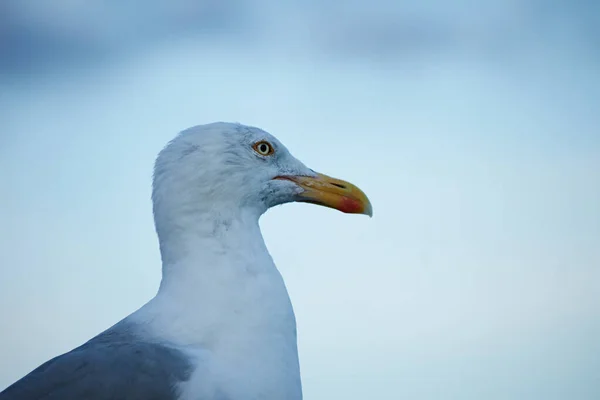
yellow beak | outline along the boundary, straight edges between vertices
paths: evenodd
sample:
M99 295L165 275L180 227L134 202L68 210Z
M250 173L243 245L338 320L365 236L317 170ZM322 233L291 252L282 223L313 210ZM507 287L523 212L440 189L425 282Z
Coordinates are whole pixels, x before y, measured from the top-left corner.
M289 180L293 182L305 190L299 196L298 201L316 204L335 209L345 213L365 214L372 217L372 206L369 200L363 191L351 183L318 173L316 177L300 176L282 176L275 178Z

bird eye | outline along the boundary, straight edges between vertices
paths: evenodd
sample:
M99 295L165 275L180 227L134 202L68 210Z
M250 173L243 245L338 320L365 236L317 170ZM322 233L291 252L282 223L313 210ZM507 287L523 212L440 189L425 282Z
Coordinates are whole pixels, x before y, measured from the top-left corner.
M265 141L261 141L256 143L255 143L253 147L255 151L261 155L266 156L272 155L274 152L274 150L271 144Z

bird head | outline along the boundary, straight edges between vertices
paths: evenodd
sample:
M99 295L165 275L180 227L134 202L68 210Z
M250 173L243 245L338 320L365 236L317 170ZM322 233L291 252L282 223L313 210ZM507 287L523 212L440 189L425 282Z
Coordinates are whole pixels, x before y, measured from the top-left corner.
M219 213L228 210L247 210L259 216L273 206L291 202L306 202L332 208L342 212L372 215L372 207L366 195L353 184L315 172L293 156L283 144L270 134L258 128L237 124L219 122L190 128L182 132L161 151L156 161L154 174L153 197L155 212L176 209L181 213L190 215L199 210Z

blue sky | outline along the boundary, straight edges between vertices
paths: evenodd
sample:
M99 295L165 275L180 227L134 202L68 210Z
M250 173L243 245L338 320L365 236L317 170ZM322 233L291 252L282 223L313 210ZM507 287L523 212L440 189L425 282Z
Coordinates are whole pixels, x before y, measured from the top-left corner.
M0 313L4 327L0 333L0 387L4 387L50 357L73 348L136 309L155 294L160 278L160 262L151 216L150 191L152 164L161 147L183 128L217 120L237 121L261 127L276 135L299 158L313 169L357 183L371 197L374 219L350 216L302 203L272 209L261 221L266 242L285 279L297 314L301 364L306 398L517 399L596 399L600 394L600 152L598 35L588 18L598 7L590 3L491 2L475 8L462 2L425 2L420 6L375 1L369 8L357 1L329 8L319 3L226 2L221 6L207 2L173 1L186 12L166 12L151 1L143 12L95 3L58 2L53 14L9 1L8 45L4 45L0 97L0 222ZM86 51L61 32L77 28Z

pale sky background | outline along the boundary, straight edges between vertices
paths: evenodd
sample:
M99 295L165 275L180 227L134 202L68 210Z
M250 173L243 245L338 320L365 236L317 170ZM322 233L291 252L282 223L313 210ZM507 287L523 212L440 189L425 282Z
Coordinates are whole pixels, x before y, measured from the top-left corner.
M0 390L51 357L74 348L141 306L155 294L160 280L160 260L151 216L150 187L153 161L159 150L179 131L193 125L221 120L243 122L270 131L311 168L355 183L365 190L374 204L374 219L348 215L310 205L290 204L270 211L261 221L266 242L287 283L297 315L302 376L306 399L498 399L583 400L600 398L600 56L599 2L491 1L477 5L464 1L426 1L415 4L387 1L282 2L270 1L148 1L134 7L121 2L4 0L0 8L0 344Z

